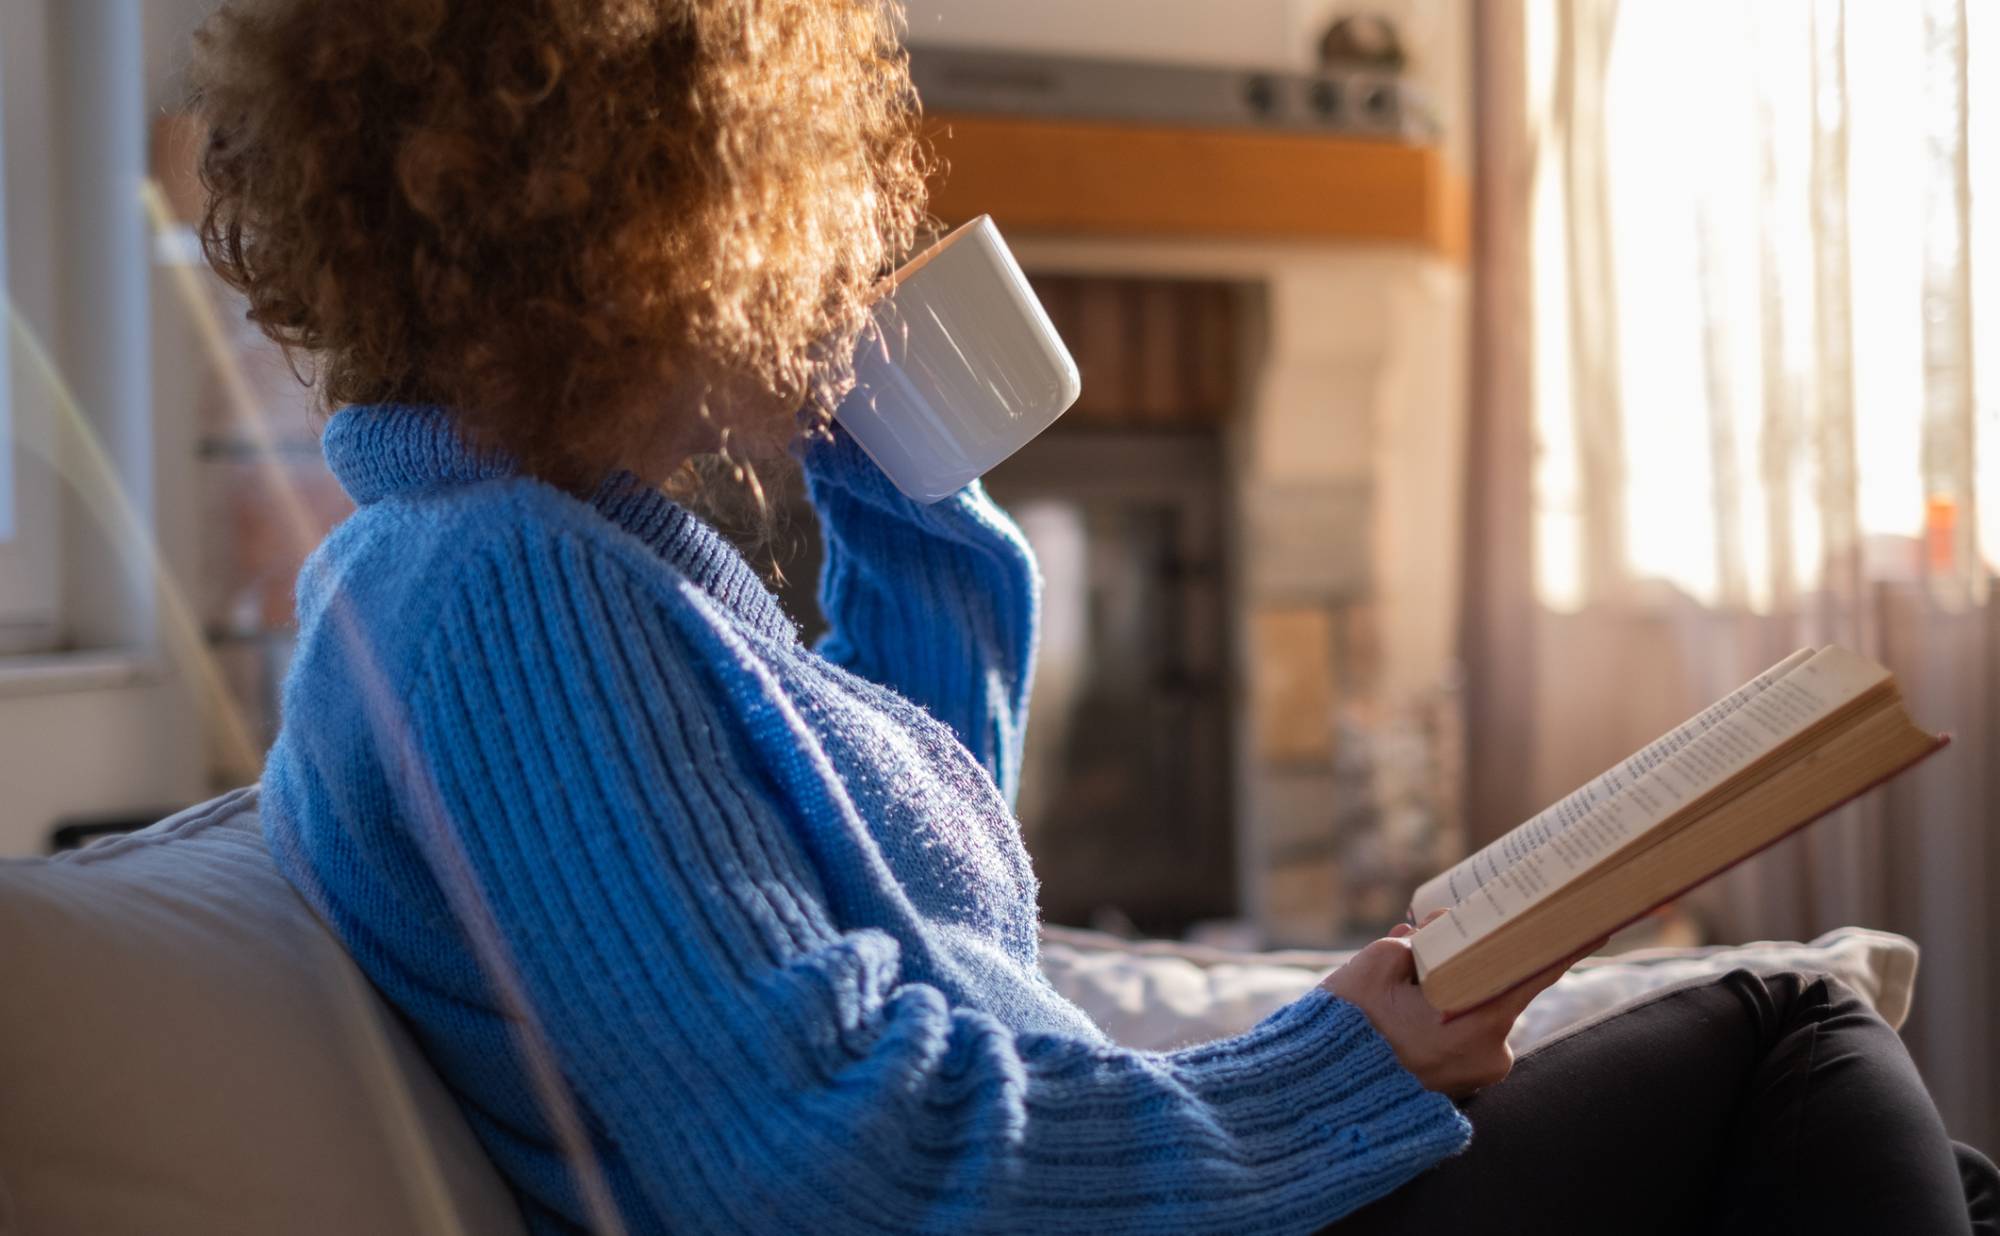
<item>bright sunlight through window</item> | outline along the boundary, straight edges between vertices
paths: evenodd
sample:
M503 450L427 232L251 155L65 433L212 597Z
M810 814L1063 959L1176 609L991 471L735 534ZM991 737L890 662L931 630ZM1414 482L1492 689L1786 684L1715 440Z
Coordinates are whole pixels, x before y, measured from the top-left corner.
M2000 65L2000 14L1974 4L1966 33L1969 91L1965 181L1938 172L1936 48L1921 5L1845 5L1844 57L1827 55L1828 7L1808 4L1627 4L1619 8L1604 81L1602 185L1584 182L1565 158L1550 101L1559 49L1549 6L1530 5L1531 122L1543 138L1535 195L1537 586L1545 605L1570 610L1600 596L1591 568L1608 559L1625 580L1663 580L1703 604L1769 610L1778 595L1815 588L1827 540L1840 532L1824 499L1847 453L1803 448L1786 435L1852 436L1852 501L1841 508L1863 542L1922 537L1970 506L1970 494L1952 494L1926 444L1926 406L1947 383L1976 382L1977 438L1992 441L1998 387L1986 371L1926 374L1927 321L1938 322L1937 272L1960 263L1957 199L1945 202L1949 234L1939 237L1938 187L1969 183L1971 220L2000 195L1992 120L2000 110L1981 69ZM1608 249L1612 377L1599 389L1576 379L1572 305L1581 304L1574 236L1579 211L1601 209ZM2000 356L2000 314L1975 312L2000 302L2000 259L1973 225L1971 355ZM2000 543L2000 501L1978 511L1982 546ZM1994 471L1993 450L1977 451L1981 479Z

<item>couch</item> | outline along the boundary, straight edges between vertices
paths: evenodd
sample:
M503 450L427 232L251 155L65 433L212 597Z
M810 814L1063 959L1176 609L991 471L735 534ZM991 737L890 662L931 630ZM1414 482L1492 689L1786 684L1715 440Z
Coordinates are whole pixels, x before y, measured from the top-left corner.
M523 1229L507 1189L411 1038L333 938L270 863L258 827L256 790L244 788L149 827L66 855L0 862L0 1234L242 1234L511 1235ZM1341 954L1237 954L1162 943L1142 944L1051 928L1043 946L1049 978L1128 1046L1163 1047L1238 1031L1298 994L1341 960ZM1896 1022L1906 1013L1916 949L1900 937L1852 930L1808 944L1684 952L1586 965L1545 994L1523 1021L1524 1043L1660 984L1736 965L1833 970Z

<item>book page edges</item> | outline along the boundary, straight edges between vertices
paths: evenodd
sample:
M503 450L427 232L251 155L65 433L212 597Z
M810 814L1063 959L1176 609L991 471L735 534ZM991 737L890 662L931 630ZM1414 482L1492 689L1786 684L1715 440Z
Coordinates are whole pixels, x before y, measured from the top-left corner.
M1553 964L1569 951L1595 937L1614 933L1758 854L1907 771L1950 744L1949 734L1928 735L1904 718L1910 732L1928 739L1927 743L1872 780L1844 794L1738 856L1705 871L1683 885L1596 930L1585 930L1565 948L1551 949L1539 964L1498 988L1454 998L1449 988L1440 998L1428 985L1425 992L1450 1020L1505 994L1547 965ZM1496 931L1447 958L1440 966L1453 968L1476 963L1479 949L1504 935ZM1626 864L1640 860L1653 846L1626 852L1622 862L1601 874L1606 879ZM1432 967L1425 966L1420 949L1416 959L1420 983L1429 980ZM1776 780L1775 774L1743 790L1746 795ZM1531 920L1539 907L1532 907L1508 925ZM1702 815L1705 819L1728 807L1726 801Z
M1887 707L1900 705L1900 690L1890 672L1866 658L1829 645L1796 672L1804 672L1825 658L1822 668L1850 680L1847 688L1856 692L1809 724L1793 731L1756 758L1720 780L1712 780L1679 807L1596 856L1593 862L1552 883L1528 904L1508 910L1495 921L1467 936L1462 922L1456 928L1460 934L1436 964L1447 964L1451 957L1478 946L1576 886L1597 878L1664 842L1778 776ZM1535 863L1542 847L1536 848L1509 868ZM1423 930L1437 934L1458 918L1449 914L1444 921ZM1422 931L1416 941L1420 962L1425 952Z
M1509 839L1539 825L1546 817L1583 792L1599 786L1616 775L1627 771L1634 760L1678 740L1683 747L1697 735L1702 720L1722 705L1736 700L1736 705L1712 724L1719 724L1758 695L1827 649L1808 646L1800 648L1752 677L1732 691L1590 779L1550 806L1478 849L1472 856L1450 865L1416 889L1406 912L1406 919L1414 926L1432 909L1449 909L1464 900L1450 895L1454 876L1476 863L1479 858L1503 849Z

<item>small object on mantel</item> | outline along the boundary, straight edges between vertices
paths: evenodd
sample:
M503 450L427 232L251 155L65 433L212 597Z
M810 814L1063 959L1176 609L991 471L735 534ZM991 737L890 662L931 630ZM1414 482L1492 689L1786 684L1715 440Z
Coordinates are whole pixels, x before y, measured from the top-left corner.
M1408 59L1399 30L1393 20L1380 14L1364 13L1344 16L1332 22L1322 37L1319 50L1321 66L1330 70L1363 68L1401 74L1407 67Z

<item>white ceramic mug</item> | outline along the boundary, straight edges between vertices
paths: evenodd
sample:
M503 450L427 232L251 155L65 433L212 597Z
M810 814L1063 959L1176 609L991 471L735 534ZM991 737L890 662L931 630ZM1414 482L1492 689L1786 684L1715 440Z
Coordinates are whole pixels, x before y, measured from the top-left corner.
M989 216L982 215L955 230L891 275L855 354L856 387L836 411L837 419L901 491L918 502L933 503L961 489L1031 441L1074 403L1081 389L1077 367Z

